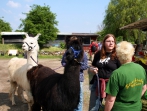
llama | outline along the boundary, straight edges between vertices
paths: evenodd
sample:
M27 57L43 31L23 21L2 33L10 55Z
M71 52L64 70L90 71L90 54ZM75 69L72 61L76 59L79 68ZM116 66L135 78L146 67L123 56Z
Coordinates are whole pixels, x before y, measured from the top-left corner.
M65 61L66 59L66 65L64 69L64 74L60 74L48 67L46 67L40 64L37 66L35 66L28 71L27 74L28 79L30 82L31 89L34 100L34 103L32 107L32 111L40 111L42 106L42 110L45 111L50 111L48 110L55 111L73 111L77 106L79 102L80 86L79 80L80 64L81 64L80 61L82 60L84 51L83 50L82 46L79 40L78 39L80 38L75 38L75 39L69 42L69 47L66 52L66 56Z
M26 36L27 37L23 40L22 49L25 51L27 51L27 59L14 57L14 58L11 59L8 63L8 70L10 77L10 90L9 95L11 102L12 100L12 105L14 105L16 104L14 98L15 92L18 85L18 89L17 91L18 95L20 98L24 103L28 102L28 111L31 111L31 106L33 103L33 98L30 90L30 86L29 82L27 78L27 71L34 66L38 65L37 64L36 61L37 63L37 56L39 49L38 40L38 36L39 38L40 34L38 34L34 37L29 37L27 33ZM28 98L27 102L24 98L23 93L23 91L24 89L28 97Z

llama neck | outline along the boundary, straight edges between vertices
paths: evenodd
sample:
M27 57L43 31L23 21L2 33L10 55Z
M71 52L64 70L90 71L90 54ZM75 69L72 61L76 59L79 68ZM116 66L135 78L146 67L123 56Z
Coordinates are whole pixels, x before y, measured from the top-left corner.
M31 65L32 66L37 66L37 64L36 64L38 61L37 52L35 51L31 51L33 52L27 52L27 64Z
M65 66L63 77L61 81L62 81L61 87L62 85L63 89L67 90L66 91L66 95L69 95L70 98L70 95L74 95L75 93L76 91L76 93L79 92L80 88L79 75L80 77L80 65L76 66L71 66L69 63L67 66L66 64L66 68Z
M65 76L67 80L66 81L67 81L70 80L68 81L73 81L78 80L79 81L80 65L75 66L71 66L69 63L68 65L66 65L64 72L64 76Z

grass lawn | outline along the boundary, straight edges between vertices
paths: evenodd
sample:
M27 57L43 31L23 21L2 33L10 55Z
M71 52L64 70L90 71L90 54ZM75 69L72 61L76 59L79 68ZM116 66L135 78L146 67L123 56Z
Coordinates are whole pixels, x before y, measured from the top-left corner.
M8 51L9 49L18 50L19 54L18 58L19 56L19 58L23 58L22 54L24 53L24 52L21 47L23 46L21 44L17 45L19 44L0 44L0 59L9 59L13 57L17 57L16 56L8 56ZM40 53L43 52L53 52L51 53L56 52L63 52L66 50L58 47L48 47L50 48L46 48L40 49L40 50L38 54L41 54L37 57L39 57L39 59L45 59L49 58L52 59L53 57L53 59L57 58L61 58L63 56L59 56L53 55L55 56L51 55L44 55ZM4 55L5 56L2 55L3 53Z

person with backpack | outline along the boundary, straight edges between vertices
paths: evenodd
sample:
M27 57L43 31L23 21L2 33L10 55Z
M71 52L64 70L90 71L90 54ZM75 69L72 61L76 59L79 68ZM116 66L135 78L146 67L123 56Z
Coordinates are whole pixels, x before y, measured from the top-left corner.
M89 60L90 58L90 62L91 60L92 62L95 54L98 50L98 46L97 42L93 41L92 41L90 45L89 52L90 56Z

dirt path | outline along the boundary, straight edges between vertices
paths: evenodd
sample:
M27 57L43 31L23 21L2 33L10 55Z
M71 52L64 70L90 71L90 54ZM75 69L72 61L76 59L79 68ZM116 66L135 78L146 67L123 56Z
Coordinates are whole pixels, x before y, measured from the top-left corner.
M9 60L0 60L0 111L27 111L28 107L27 108L27 104L22 103L17 96L17 95L15 96L16 104L17 104L16 106L12 106L10 101L8 97L9 87L10 87L9 82L9 77L7 69L7 64ZM89 111L89 109L91 109L91 106L92 108L95 102L95 92L92 92L88 89L90 89L89 82L89 78L91 78L89 74L87 73L87 69L84 73L85 74L84 89L83 87L84 91L84 104L83 108L84 107L83 111ZM53 69L57 69L55 72L63 73L63 67L60 68L61 64L61 60L59 59L42 59L38 61L40 62L38 63L40 63L44 65L52 68ZM58 68L60 69L58 69L57 68Z

